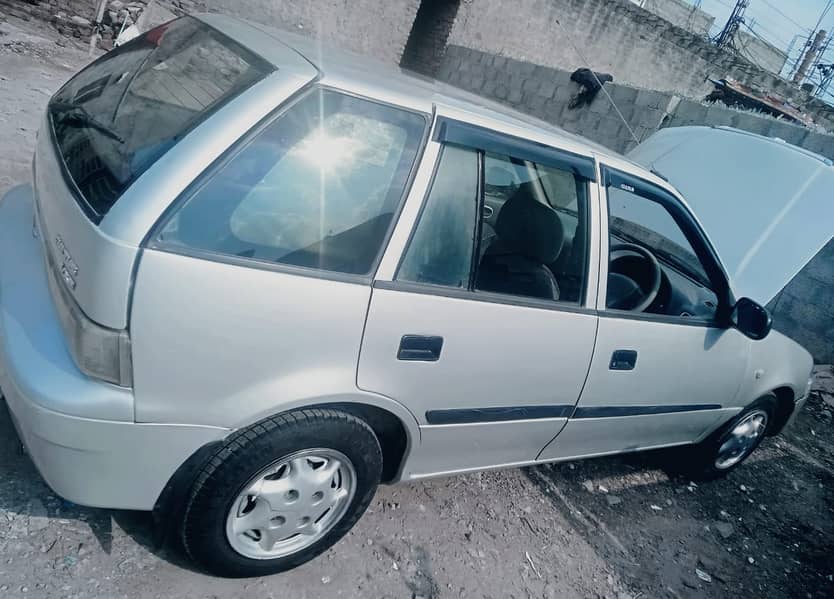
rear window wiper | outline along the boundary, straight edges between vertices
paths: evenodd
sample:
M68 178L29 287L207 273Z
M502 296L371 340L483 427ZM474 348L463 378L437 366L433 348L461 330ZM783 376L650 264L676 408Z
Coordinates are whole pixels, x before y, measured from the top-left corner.
M69 102L62 102L58 101L50 103L49 107L54 113L65 115L61 118L61 122L69 124L73 123L96 130L108 137L122 144L125 144L125 139L110 127L100 122L87 111L82 105Z

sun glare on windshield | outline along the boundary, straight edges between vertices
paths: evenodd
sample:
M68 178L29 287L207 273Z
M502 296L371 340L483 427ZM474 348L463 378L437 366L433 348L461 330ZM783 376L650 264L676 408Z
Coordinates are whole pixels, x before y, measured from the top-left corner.
M301 143L294 151L298 157L320 168L327 173L340 168L348 168L352 163L357 150L357 145L356 141L347 137L337 137L330 135L325 130L321 128Z

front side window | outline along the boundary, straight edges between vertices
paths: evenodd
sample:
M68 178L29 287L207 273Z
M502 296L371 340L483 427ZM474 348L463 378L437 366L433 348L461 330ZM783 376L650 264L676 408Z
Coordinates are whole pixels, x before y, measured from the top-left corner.
M514 296L564 302L580 303L586 281L588 230L587 205L587 182L570 171L508 156L447 145L444 148L433 185L397 276L401 280ZM478 153L481 158L483 185L478 187Z
M352 274L369 274L380 252L401 199L422 140L426 120L421 115L329 90L317 89L300 100L248 142L195 192L165 225L157 241L163 245L195 249L261 261Z
M609 217L609 270L606 303L607 308L680 317L714 318L717 306L717 297L711 286L707 272L684 231L669 211L662 204L636 192L628 185L608 185L607 190Z
M160 26L108 53L75 76L50 101L48 109L56 144L67 171L81 195L80 203L94 219L99 219L106 214L133 181L158 160L191 129L218 109L223 104L244 91L273 70L267 62L195 18L185 17Z

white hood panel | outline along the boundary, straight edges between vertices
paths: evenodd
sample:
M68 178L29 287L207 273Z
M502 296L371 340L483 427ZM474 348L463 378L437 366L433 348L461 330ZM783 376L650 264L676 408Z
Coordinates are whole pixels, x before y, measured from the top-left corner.
M730 278L731 286L736 297L748 297L766 305L811 260L834 235L834 168L827 159L781 141L726 128L682 127L662 129L629 153L631 159L665 176L681 193L703 226L719 254Z

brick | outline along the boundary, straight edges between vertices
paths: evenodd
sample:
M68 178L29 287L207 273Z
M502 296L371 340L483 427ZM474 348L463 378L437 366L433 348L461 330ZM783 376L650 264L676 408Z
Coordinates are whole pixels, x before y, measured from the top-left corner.
M638 89L626 86L606 84L605 88L609 93L618 105L627 104L634 104L638 94Z
M522 90L526 92L536 92L540 89L541 81L531 76L524 80L522 84Z

